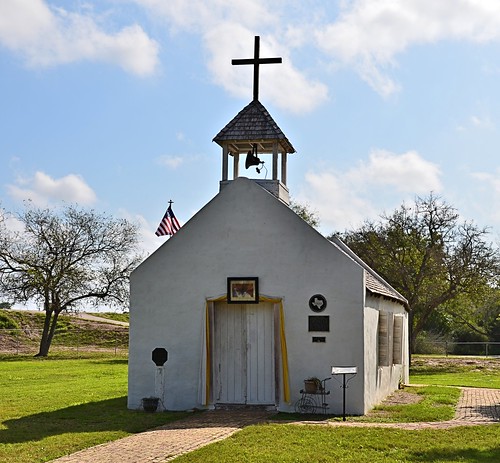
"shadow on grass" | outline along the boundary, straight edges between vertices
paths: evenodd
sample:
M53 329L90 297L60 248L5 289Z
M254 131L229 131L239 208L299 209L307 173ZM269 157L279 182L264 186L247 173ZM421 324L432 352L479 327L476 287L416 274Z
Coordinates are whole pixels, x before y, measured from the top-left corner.
M424 462L428 463L449 461L450 462L456 462L461 461L471 463L489 463L500 462L500 449L499 447L486 450L481 450L472 448L464 449L434 449L420 452L412 452L409 461L416 462Z
M16 419L7 420L2 423L7 429L0 429L0 442L7 444L41 440L46 437L69 433L84 433L118 431L123 431L129 433L135 433L159 426L168 422L184 417L187 414L178 412L148 413L141 411L127 409L127 397L122 397L96 402L92 402L68 407L62 409L35 414Z
M299 421L304 422L309 421L314 422L323 421L327 421L336 417L335 415L319 414L295 413L280 412L272 416L272 421Z

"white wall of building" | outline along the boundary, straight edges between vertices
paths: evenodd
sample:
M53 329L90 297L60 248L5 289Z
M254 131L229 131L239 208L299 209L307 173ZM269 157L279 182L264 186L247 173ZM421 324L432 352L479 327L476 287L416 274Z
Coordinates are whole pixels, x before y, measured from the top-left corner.
M408 384L409 380L409 357L407 347L403 352L403 364L392 364L388 366L380 366L378 362L378 324L380 311L384 311L388 313L400 315L404 317L403 331L403 347L408 339L408 314L402 305L396 302L382 297L374 296L368 296L366 303L364 320L365 346L365 367L364 376L365 388L364 401L365 413L375 405L381 402L388 394L397 389L400 383Z
M202 381L203 351L206 300L226 293L227 277L259 277L260 294L283 299L290 382L291 404L284 403L281 394L280 410L291 410L305 379L310 376L329 377L332 365L358 366L358 375L350 382L347 397L347 413L363 414L366 408L365 392L377 374L363 365L372 358L371 347L366 347L363 336L371 339L376 316L371 309L363 310L365 295L363 269L302 220L286 206L250 180L238 177L200 211L178 232L133 272L131 282L129 381L128 408L140 408L141 398L155 395L155 366L151 359L151 351L158 346L167 349L169 356L164 368L164 406L172 411L204 406L200 402ZM308 333L308 315L315 315L308 307L308 298L317 293L323 294L328 302L326 310L319 315L330 315L330 333ZM341 413L342 390L333 380L328 383L331 391L329 399L331 413ZM325 336L326 343L312 343L312 336Z

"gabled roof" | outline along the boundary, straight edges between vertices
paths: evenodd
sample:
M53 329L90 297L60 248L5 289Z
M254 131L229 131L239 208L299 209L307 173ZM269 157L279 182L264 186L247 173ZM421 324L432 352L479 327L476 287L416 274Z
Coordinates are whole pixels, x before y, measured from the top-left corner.
M388 298L402 302L407 306L409 302L402 295L393 288L379 276L372 273L368 271L365 271L365 281L366 289L373 294L384 296Z
M334 237L331 242L365 269L365 286L366 290L373 294L385 297L402 303L408 309L408 300L403 296L371 268L360 258L344 243L338 238Z
M273 148L273 143L277 141L285 153L294 153L295 150L287 138L266 109L258 100L254 100L244 108L212 139L221 146L228 144L230 148L237 152L242 152L252 148L253 143L259 144L259 152L272 152Z

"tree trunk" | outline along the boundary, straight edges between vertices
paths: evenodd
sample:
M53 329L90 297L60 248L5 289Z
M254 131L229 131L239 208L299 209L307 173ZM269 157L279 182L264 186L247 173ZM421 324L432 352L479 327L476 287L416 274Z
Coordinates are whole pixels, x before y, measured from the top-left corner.
M48 356L49 349L54 335L58 317L60 311L47 310L45 314L44 326L40 343L39 352L34 357L44 357Z

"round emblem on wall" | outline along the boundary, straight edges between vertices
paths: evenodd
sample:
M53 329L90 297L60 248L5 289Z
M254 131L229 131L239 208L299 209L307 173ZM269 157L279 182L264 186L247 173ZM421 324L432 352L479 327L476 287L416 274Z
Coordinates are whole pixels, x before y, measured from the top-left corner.
M327 306L327 302L325 297L323 295L319 294L314 294L309 300L309 307L312 311L317 312L321 312L325 310Z

